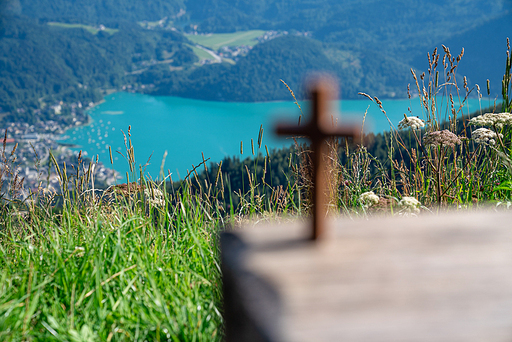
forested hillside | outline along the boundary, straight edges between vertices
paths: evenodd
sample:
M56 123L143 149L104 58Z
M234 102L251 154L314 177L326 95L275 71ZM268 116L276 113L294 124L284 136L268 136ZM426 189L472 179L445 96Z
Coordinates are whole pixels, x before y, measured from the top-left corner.
M434 47L443 44L449 47L453 52L458 53L464 48L464 55L463 60L458 69L459 75L466 75L468 79L468 83L473 85L478 84L484 89L488 78L491 82L492 93L495 95L501 93L501 82L504 71L504 62L506 58L505 42L507 37L512 38L512 12L509 11L494 19L486 21L467 31L453 36L448 39L436 42L427 49L432 51ZM421 68L425 63L425 54L417 54L412 61L413 68Z
M302 85L305 70L314 70L328 72L337 76L341 81L341 94L343 98L356 98L358 92L363 91L385 97L406 96L406 89L403 85L410 76L409 66L391 58L379 56L367 50L344 50L332 44L322 43L312 39L293 36L284 36L258 45L244 58L240 59L236 65L224 64L214 64L195 69L186 77L179 77L179 74L167 73L167 76L158 81L154 94L165 95L173 95L211 100L234 101L251 101L290 100L290 94L280 81L281 78L291 87L300 99L304 96Z
M132 22L144 20L158 20L166 16L172 16L177 14L181 8L185 8L184 1L180 0L167 0L145 1L123 0L42 0L9 0L5 2L10 13L35 18L42 18L60 21L87 23L95 24L116 22L121 21Z
M284 80L301 96L300 87L302 70L311 70L315 69L332 71L333 65L322 51L322 44L311 39L295 37L281 37L256 46L246 57L239 60L237 64L231 65L227 63L207 65L201 68L194 69L187 77L162 80L154 94L166 94L211 100L234 101L261 101L283 99L290 99L290 94L279 80L280 78Z
M506 36L512 36L512 2L508 0L492 0L484 3L472 0L448 2L433 0L425 2L394 1L278 0L247 1L215 0L206 1L190 0L155 1L125 0L4 0L0 5L0 106L4 112L3 119L16 118L30 117L43 103L61 100L88 102L100 99L99 90L118 90L127 89L161 95L172 95L220 101L267 101L289 99L289 93L279 80L285 80L301 99L303 94L301 88L304 75L311 71L326 71L338 77L343 99L356 98L358 92L365 92L382 98L405 97L411 67L420 73L427 70L426 52L445 43L456 56L464 46L466 53L457 71L459 76L467 75L470 87L491 80L493 95L499 95ZM278 38L260 43L247 53L237 56L235 65L227 63L198 64L197 49L181 32L231 32L248 29L279 30L287 33ZM164 19L166 26L142 27L139 23Z
M193 62L195 57L190 48L183 44L186 39L180 34L171 31L157 32L142 30L135 24L126 24L120 25L116 34L111 34L103 31L93 34L83 29L69 29L42 24L22 17L0 17L0 105L4 111L13 111L19 108L25 109L24 113L17 113L17 118L21 120L24 115L30 116L30 109L36 109L44 102L51 103L56 100L89 102L101 99L98 89L113 88L117 89L127 82L126 74L138 69L145 70L147 64L159 62L162 49L168 54L170 64L180 65L182 60Z
M449 47L456 54L460 53L462 47L466 47L466 55L459 71L459 75L467 75L470 86L483 85L488 77L496 86L494 95L500 95L499 85L503 72L504 55L506 38L512 36L512 0L476 1L451 1L435 0L415 2L404 0L385 1L373 0L368 1L308 0L267 0L255 2L248 0L233 1L227 0L214 0L206 2L198 0L188 0L186 4L192 18L199 23L199 30L206 32L227 32L246 29L265 28L288 30L309 31L315 39L331 44L334 49L333 54L344 54L349 51L357 55L360 50L375 55L374 60L381 64L376 74L371 70L364 69L365 73L373 74L380 80L386 79L384 74L397 73L396 81L404 87L402 70L403 64L411 66L415 69L425 71L427 62L426 54L442 44ZM388 93L377 90L376 94L383 96L391 94L396 90L389 89ZM344 86L351 86L352 81ZM359 84L365 84L362 79ZM342 78L342 90L344 83Z
M265 28L307 31L312 31L315 38L323 41L342 42L358 47L367 47L371 44L382 53L398 52L421 46L427 46L458 32L464 31L477 25L482 21L502 14L506 9L510 10L510 0L498 0L482 2L474 1L451 1L435 0L416 2L405 0L384 1L374 0L367 1L311 0L265 0L261 1L241 0L237 1L221 0L202 1L198 0L188 0L186 4L192 18L200 22L199 28L206 32L225 32L255 28Z
M414 56L414 50L419 48L424 49L456 35L475 28L487 21L503 15L512 9L511 0L473 1L469 0L448 2L441 0L414 2L406 0L381 1L377 0L361 1L357 0L261 0L257 1L247 0L155 0L151 1L129 0L4 0L11 13L36 18L98 24L106 22L156 20L166 17L175 17L179 12L186 23L197 24L199 32L232 32L250 29L311 31L315 39L327 42L341 43L358 48L370 48L387 55L408 52L400 57L409 62Z
M165 30L145 30L133 23L119 23L114 34L106 30L93 34L85 29L55 26L25 17L10 16L0 19L0 107L7 112L13 112L20 108L25 110L15 115L16 120L26 120L44 102L50 104L55 101L81 102L86 103L101 99L98 89L120 89L124 85L138 85L138 91L162 95L173 95L210 100L233 101L265 101L290 99L290 95L279 79L285 80L301 99L303 73L308 70L326 71L336 75L342 82L342 97L355 98L360 90L383 97L406 96L404 84L409 76L409 66L392 58L378 55L369 50L345 50L339 45L291 35L278 38L258 45L234 65L226 63L198 66L193 64L197 59L190 48L187 40L181 33Z

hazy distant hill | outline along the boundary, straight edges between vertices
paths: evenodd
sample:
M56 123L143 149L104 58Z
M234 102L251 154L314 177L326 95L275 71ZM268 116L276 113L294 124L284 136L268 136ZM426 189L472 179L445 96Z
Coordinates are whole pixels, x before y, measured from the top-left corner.
M172 16L177 14L180 10L185 8L184 1L180 0L152 0L148 1L132 0L2 0L8 7L10 13L36 18L41 18L59 21L61 20L95 24L104 23L108 24L117 21L127 21L158 20L166 16Z
M486 1L468 0L447 1L443 0L414 1L406 0L392 0L388 1L374 0L227 0L90 0L3 0L14 13L30 17L51 20L75 21L95 24L105 22L126 21L157 20L166 17L171 17L184 10L182 23L198 24L198 30L204 32L231 32L250 29L270 29L310 31L314 38L326 42L342 43L347 46L372 50L382 54L391 55L402 54L401 58L406 61L411 61L417 48L426 48L448 39L452 36L471 29L512 9L512 0L490 0Z
M505 70L506 50L506 37L512 38L512 12L509 11L498 18L487 21L480 24L469 30L463 32L445 40L438 41L427 50L431 52L436 45L441 50L441 44L448 46L453 54L459 54L463 46L465 54L458 70L458 75L467 75L469 84L479 84L484 94L487 95L486 88L486 81L488 78L491 82L491 86L493 97L501 93L501 81ZM418 54L411 63L417 68L421 68L425 66L426 60L426 53Z
M314 39L333 44L343 51L351 51L357 55L359 50L375 54L382 64L397 66L409 65L420 71L427 69L426 53L437 46L440 50L442 43L458 53L464 45L466 53L459 69L459 75L467 75L471 87L476 83L483 85L488 77L495 84L501 81L504 69L506 44L505 37L512 37L512 0L478 1L474 0L452 1L438 0L420 1L398 0L389 1L371 0L364 1L314 0L264 0L260 1L240 0L236 1L224 0L188 0L186 4L191 13L191 18L199 22L199 30L217 32L256 28L268 28L305 31L310 31ZM396 82L403 79L402 66L396 70ZM397 91L390 89L388 94L380 92L376 95L388 95ZM384 69L379 69L378 73L382 75L389 71ZM374 67L363 71L370 74L374 72ZM495 95L500 94L500 89L493 89Z
M388 54L391 50L411 52L410 47L428 46L463 30L468 29L487 19L498 16L511 7L509 0L478 1L474 0L456 1L435 0L423 1L397 0L388 1L374 0L261 0L257 1L247 0L208 0L187 0L186 5L192 19L199 22L199 29L208 32L227 32L236 30L258 28L311 31L316 39L331 42L341 42L361 48L381 49L380 52Z
M396 60L377 55L367 50L343 50L338 47L308 38L293 36L284 36L255 46L246 57L239 60L236 65L224 64L213 64L192 70L187 77L176 77L170 73L158 83L153 93L163 95L173 95L211 100L230 101L250 101L291 100L291 95L279 80L282 79L292 88L298 98L303 98L302 83L305 71L312 70L327 72L336 76L341 81L341 96L346 99L359 97L358 92L362 91L383 97L406 97L406 81L410 76L409 66Z
M491 79L493 95L500 93L499 84L504 66L505 36L511 36L512 0L456 0L449 2L442 0L415 1L401 0L379 1L329 0L88 0L0 0L0 54L0 106L10 111L19 108L37 109L40 98L92 99L97 97L96 88L116 88L124 84L136 84L138 91L224 101L264 101L289 99L289 95L278 79L283 79L301 96L301 83L306 71L321 70L334 74L340 79L343 98L355 98L360 91L381 97L405 97L407 83L412 83L409 69L413 67L420 72L427 69L426 52L445 43L456 55L464 45L466 53L458 71L458 75L467 75L471 87L476 82L483 88L487 78ZM190 47L193 43L179 32L167 31L162 28L144 29L135 22L156 20L168 17L166 24L183 31L210 32L230 32L249 29L278 30L289 31L289 35L256 45L246 56L239 56L236 65L225 63L201 66L194 64L196 58ZM48 22L81 23L82 30L71 25L48 26ZM308 33L308 38L293 36L298 31ZM117 30L98 31L101 24Z
M26 116L30 113L27 109L37 109L43 101L49 104L56 100L64 100L70 102L80 101L86 103L101 99L95 89L102 88L118 88L127 82L127 73L139 69L144 70L146 64L158 62L160 49L173 57L173 52L180 51L182 56L190 55L190 64L194 61L194 53L182 43L186 40L182 35L171 31L159 32L143 30L135 24L122 25L114 35L101 30L94 34L84 29L59 27L42 24L20 17L0 17L0 106L5 111L13 111L18 108L23 108ZM180 62L175 58L171 64Z

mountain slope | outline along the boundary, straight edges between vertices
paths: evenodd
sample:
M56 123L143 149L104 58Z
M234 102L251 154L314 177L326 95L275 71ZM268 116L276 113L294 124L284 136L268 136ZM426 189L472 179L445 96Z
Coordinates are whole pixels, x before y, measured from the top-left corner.
M19 108L36 109L41 105L40 101L50 102L58 100L89 102L100 99L97 88L118 88L126 82L125 74L146 61L157 60L158 48L164 47L168 50L181 50L193 56L192 51L182 43L187 40L181 35L173 32L159 32L145 31L132 24L121 26L117 33L111 34L100 31L96 36L83 29L67 29L38 23L22 17L0 17L0 106L5 111L13 111Z
M409 70L411 66L420 73L427 69L426 52L443 43L457 54L463 45L467 51L457 73L467 75L471 85L475 83L483 85L488 77L494 90L497 94L504 64L504 36L511 35L511 0L492 0L484 3L474 0L412 2L408 0L377 1L335 0L208 0L155 0L149 2L138 0L4 0L0 4L0 107L13 118L29 117L42 106L57 101L87 101L99 99L98 89L119 89L128 84L138 91L211 100L232 101L265 101L290 99L289 93L279 80L284 79L301 99L303 95L301 87L304 76L310 71L326 71L338 77L343 98L357 98L358 91L381 97L406 97L407 83L412 83ZM191 30L195 32L222 32L248 29L279 30L288 31L289 35L256 45L246 56L239 55L235 66L225 63L201 66L194 63L197 59L192 50L193 44L173 28ZM91 25L93 33L80 29L70 29L71 25L49 26L50 21ZM161 27L154 23L143 28L135 22L168 18ZM99 31L100 23L118 31ZM296 31L308 31L307 38L295 36Z
M291 99L290 93L280 81L281 78L292 88L298 98L303 98L305 94L302 88L304 77L311 72L323 71L337 76L341 83L341 97L346 98L358 98L357 92L362 91L383 97L406 96L406 87L403 86L410 74L408 65L399 62L391 58L386 58L365 50L341 50L335 46L325 45L313 39L294 36L284 36L256 46L246 57L240 59L236 65L224 64L214 64L195 69L185 77L178 77L168 74L168 79L162 79L156 83L156 88L152 93L160 95L171 95L210 100L225 101L270 101Z
M505 10L510 7L510 0L495 0L483 2L471 0L455 1L433 0L417 2L406 0L381 1L377 0L364 1L314 0L261 0L256 2L248 0L211 0L206 2L201 0L189 0L186 2L187 10L193 19L199 23L199 30L206 32L227 32L244 29L265 28L288 30L311 31L314 38L324 41L349 44L359 48L367 48L371 45L376 49L399 52L412 51L409 49L421 46L426 47L459 31L472 27L475 23L499 16Z
M180 10L185 8L183 0L159 0L145 1L123 0L8 0L5 1L10 13L35 18L40 18L53 20L57 21L64 20L71 22L92 23L90 24L110 23L116 21L128 21L133 22L145 20L158 20L166 16L172 16L177 14Z
M506 53L506 37L512 38L512 11L507 11L498 18L484 22L473 28L460 33L448 39L439 41L426 50L432 52L436 45L442 52L441 43L449 47L452 53L456 55L464 48L464 54L457 72L461 76L467 76L468 83L471 87L478 83L483 91L486 95L486 80L489 79L491 83L492 95L494 97L501 94L501 82L505 69ZM411 63L415 68L423 68L426 63L426 51L416 56Z

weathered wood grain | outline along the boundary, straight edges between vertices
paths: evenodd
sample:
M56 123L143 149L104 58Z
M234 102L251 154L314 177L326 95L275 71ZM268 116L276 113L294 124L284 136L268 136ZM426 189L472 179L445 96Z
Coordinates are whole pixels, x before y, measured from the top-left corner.
M340 220L331 223L324 240L313 242L307 240L310 235L307 223L257 225L250 227L243 227L235 232L247 245L243 262L246 269L270 283L279 295L282 305L279 321L279 336L276 340L287 341L512 341L512 213L500 212L472 212L410 218L388 218L356 221Z

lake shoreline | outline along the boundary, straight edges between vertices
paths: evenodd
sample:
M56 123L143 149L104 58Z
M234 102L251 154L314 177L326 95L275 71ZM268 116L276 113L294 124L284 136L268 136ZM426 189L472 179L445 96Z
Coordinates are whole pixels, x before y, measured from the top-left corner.
M289 140L278 138L272 133L278 118L290 122L296 122L301 114L294 101L250 102L217 102L170 96L155 96L131 92L117 92L107 95L101 103L87 109L88 123L65 131L71 138L60 142L80 146L91 155L100 155L100 161L110 166L108 147L112 148L115 169L123 175L129 168L116 151L125 154L124 137L120 131L127 132L127 128L131 125L131 138L138 164L144 165L151 155L148 172L155 176L159 174L162 158L165 151L169 153L163 170L171 170L173 174L186 174L186 170L202 162L202 153L213 162L220 162L223 158L237 156L244 158L251 155L251 138L256 143L260 126L264 129L262 149L267 145L269 149L286 147L294 143ZM376 104L364 97L359 100L347 100L335 101L336 109L340 114L340 122L360 125L366 109L370 106L364 125L366 133L372 132L376 134L391 130L387 120ZM410 107L413 115L423 116L418 98L398 100L382 100L384 108L395 128L403 117ZM308 111L308 101L300 101L305 116ZM245 146L245 155L240 155L240 143ZM475 105L478 101L470 100L472 106L476 109Z

